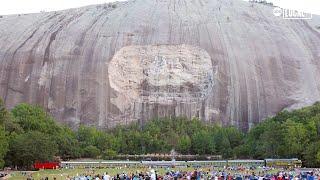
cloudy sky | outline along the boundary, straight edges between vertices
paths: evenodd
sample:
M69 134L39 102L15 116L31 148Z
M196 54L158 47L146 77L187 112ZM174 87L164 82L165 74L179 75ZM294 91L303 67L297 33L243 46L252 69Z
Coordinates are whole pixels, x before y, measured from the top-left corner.
M112 2L115 0L0 0L0 15L12 14L27 13L33 13L43 11L51 11L79 7L87 5L95 4L99 4L108 2ZM269 2L273 2L274 4L279 6L283 8L293 9L320 15L320 0L268 0Z

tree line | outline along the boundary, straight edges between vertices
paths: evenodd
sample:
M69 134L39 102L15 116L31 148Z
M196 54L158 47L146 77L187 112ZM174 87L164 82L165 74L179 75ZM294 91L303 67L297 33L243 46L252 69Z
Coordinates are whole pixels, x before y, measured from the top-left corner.
M8 166L29 169L35 161L51 161L57 156L63 159L86 158L114 159L119 154L169 153L173 149L182 154L219 155L229 159L238 158L253 158L257 159L272 158L288 158L297 157L303 160L305 166L313 167L320 166L320 103L301 109L290 112L286 111L281 112L274 117L267 119L246 132L242 132L234 127L224 127L214 124L207 124L197 119L189 119L181 117L154 119L149 121L142 127L135 123L128 126L120 126L107 130L99 130L94 127L80 126L77 130L73 130L64 125L57 123L42 107L26 104L19 104L10 111L6 109L2 100L0 100L0 167Z

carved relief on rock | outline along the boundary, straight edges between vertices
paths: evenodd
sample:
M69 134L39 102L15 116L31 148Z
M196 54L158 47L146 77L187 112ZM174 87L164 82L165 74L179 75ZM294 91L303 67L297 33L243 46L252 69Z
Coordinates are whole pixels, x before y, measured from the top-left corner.
M214 83L213 78L214 72L210 56L206 51L198 47L187 45L149 45L145 46L128 46L121 49L115 54L108 67L110 87L115 91L115 96L111 98L111 102L117 107L122 115L127 115L134 119L141 119L141 113L137 112L136 108L144 104L165 106L170 107L179 104L189 105L192 104L200 104L212 91Z

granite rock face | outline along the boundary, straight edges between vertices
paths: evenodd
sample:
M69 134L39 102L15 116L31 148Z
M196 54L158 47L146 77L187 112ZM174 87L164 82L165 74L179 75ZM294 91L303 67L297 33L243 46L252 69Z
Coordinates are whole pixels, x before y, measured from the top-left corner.
M234 125L244 130L284 109L293 109L308 105L320 100L320 16L313 16L313 20L286 20L273 15L273 7L234 0L133 0L109 5L97 5L55 12L4 16L0 20L0 96L4 99L7 106L11 108L18 103L26 102L43 106L55 116L58 120L75 128L82 124L105 128L137 121L143 123L153 117L176 116L199 117L204 121L226 125Z

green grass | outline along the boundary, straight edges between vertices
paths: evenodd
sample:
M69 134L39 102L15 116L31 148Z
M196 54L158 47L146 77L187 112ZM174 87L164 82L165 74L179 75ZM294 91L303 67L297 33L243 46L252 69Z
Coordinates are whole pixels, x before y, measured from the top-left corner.
M118 168L96 169L83 169L77 168L79 169L70 169L48 170L44 170L29 172L27 173L32 174L33 179L35 180L39 180L42 178L47 177L51 180L52 180L55 176L57 180L65 180L68 175L72 177L73 176L84 174L96 175L98 174L102 175L103 173L107 172L112 176L113 176L119 173L120 174L124 172L129 174L139 172L146 172L151 170L148 168ZM160 175L164 175L168 170L181 171L187 171L189 172L195 170L194 168L154 168ZM12 180L24 180L28 177L27 176L23 176L21 172L19 171L11 173L11 178L8 179ZM206 167L198 169L201 170L207 171L210 169L209 168L204 168ZM244 171L240 173L250 173L250 174L254 171ZM274 171L268 173L275 173L278 171L276 170L272 170ZM232 171L231 174L237 173L239 172ZM255 170L255 173L258 173L259 170Z
M138 172L146 172L151 170L147 168L108 168L106 169L91 169L93 170L87 169L71 169L51 170L44 170L29 172L35 180L40 180L40 179L45 177L49 177L49 179L53 179L55 177L59 180L65 180L68 175L70 176L74 176L78 175L85 174L95 175L100 174L100 175L106 172L112 176L113 176L119 173L119 174L124 172L129 174ZM25 180L27 176L22 176L22 172L18 171L16 172L11 173L11 178L8 179L12 180ZM169 169L163 168L154 168L155 170L161 174L164 174ZM177 170L190 171L194 169L192 168L170 168L170 170Z

